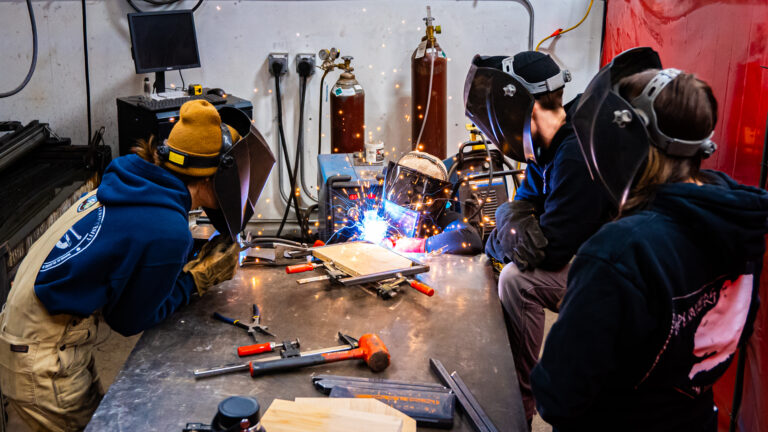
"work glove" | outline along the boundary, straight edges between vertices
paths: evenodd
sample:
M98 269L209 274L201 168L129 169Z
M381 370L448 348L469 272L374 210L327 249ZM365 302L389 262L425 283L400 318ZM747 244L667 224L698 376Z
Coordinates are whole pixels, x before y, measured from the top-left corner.
M426 238L413 238L403 237L398 239L392 238L387 238L388 243L392 249L398 252L405 253L425 253Z
M513 261L521 271L531 270L537 267L545 258L544 248L549 244L541 229L537 218L535 206L530 202L523 200L516 200L497 208L496 221L497 226L491 234L486 245L486 252L492 257L503 262Z
M231 239L222 235L218 236L208 241L201 249L197 256L191 260L184 266L183 271L189 273L193 278L200 297L211 287L217 284L230 279L234 276L238 263L240 248L238 244L231 241Z

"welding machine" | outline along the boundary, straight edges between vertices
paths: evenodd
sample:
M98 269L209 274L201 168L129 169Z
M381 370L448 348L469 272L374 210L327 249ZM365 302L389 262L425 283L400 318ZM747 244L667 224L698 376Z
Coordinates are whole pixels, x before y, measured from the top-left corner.
M354 153L342 154L318 154L318 182L320 186L319 207L319 227L318 234L321 240L332 243L342 242L348 240L356 234L355 225L365 211L377 209L380 205L384 179L385 161L370 164L365 161L361 153Z
M474 139L461 145L450 170L450 179L455 185L461 178L470 177L481 177L473 180L463 181L458 187L458 192L456 197L461 209L462 216L480 232L484 241L495 226L495 212L499 205L508 200L509 196L507 186L506 176L501 175L491 178L480 176L489 173L490 164L488 157L487 144L477 140ZM493 165L493 171L499 173L503 171L505 162L503 156L499 150L491 147L490 152ZM485 202L480 209L480 200ZM515 178L515 187L517 187L517 178Z

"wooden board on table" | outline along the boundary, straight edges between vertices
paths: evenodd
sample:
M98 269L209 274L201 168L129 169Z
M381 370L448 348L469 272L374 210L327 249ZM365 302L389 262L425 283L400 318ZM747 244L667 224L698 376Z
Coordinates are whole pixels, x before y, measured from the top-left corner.
M403 419L397 417L339 408L333 408L307 405L290 401L275 399L260 420L262 426L269 432L342 432L362 430L369 432L402 432Z
M396 409L391 407L380 401L370 398L329 398L296 398L295 402L299 404L314 407L324 407L337 408L385 415L397 417L403 420L402 432L416 432L416 421L407 415Z
M315 248L312 252L315 257L325 262L333 262L336 267L351 276L360 276L406 268L413 266L413 261L379 245L365 242L348 242Z

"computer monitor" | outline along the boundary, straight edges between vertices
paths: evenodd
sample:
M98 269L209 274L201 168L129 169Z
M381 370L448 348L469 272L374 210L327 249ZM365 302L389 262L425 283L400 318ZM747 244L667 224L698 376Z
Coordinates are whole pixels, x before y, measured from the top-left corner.
M135 65L136 73L146 73L155 72L155 90L162 93L165 89L164 71L200 67L200 62L193 15L191 10L172 11L133 13L128 14L128 18L132 48L132 53Z

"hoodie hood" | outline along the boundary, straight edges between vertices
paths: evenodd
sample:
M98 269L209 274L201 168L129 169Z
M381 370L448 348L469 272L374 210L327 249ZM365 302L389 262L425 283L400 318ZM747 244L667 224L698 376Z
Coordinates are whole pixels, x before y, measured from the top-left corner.
M712 245L714 252L724 259L742 261L748 261L761 257L765 249L765 236L768 231L768 192L758 188L739 184L723 173L714 171L702 171L711 184L698 185L687 183L666 184L660 187L652 204L654 210L669 215L694 231L699 238L706 239L706 244Z
M107 168L97 192L97 196L100 202L107 206L153 206L164 207L179 211L186 216L191 206L191 198L188 190L182 181L166 170L148 162L135 155L128 155L114 159Z

